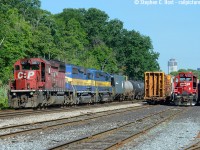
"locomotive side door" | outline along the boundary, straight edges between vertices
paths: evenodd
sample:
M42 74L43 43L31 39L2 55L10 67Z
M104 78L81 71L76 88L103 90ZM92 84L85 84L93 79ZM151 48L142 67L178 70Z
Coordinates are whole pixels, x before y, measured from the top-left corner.
M41 64L41 82L45 82L45 63L43 61Z
M44 72L45 80L45 89L49 90L52 89L52 85L51 74L51 66L48 64L46 64L44 70L45 68L45 74Z

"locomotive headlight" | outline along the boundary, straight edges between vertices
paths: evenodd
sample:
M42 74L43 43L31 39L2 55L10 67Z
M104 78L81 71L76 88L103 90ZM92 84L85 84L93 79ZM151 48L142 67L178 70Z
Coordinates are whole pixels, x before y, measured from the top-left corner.
M31 92L30 95L33 95L33 92Z
M17 93L13 93L14 97L16 94Z
M30 87L30 83L27 84L27 89L31 88Z

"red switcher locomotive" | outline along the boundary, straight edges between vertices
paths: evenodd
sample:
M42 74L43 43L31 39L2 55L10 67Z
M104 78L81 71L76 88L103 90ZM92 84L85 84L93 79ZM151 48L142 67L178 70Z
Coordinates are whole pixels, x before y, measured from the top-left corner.
M196 105L198 102L198 83L197 76L196 76L191 72L180 72L174 79L174 83L173 81L174 86L172 96L172 101L173 101L175 105Z

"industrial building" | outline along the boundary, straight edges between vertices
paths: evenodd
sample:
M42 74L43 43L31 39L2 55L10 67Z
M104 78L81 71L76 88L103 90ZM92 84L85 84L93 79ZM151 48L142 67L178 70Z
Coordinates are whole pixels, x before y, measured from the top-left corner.
M177 62L176 60L172 58L172 60L171 58L168 62L168 74L172 73L170 72L178 71L178 67Z

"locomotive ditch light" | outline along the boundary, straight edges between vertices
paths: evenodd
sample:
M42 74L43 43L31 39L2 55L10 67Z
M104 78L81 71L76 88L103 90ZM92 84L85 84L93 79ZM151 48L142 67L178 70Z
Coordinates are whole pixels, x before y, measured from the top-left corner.
M16 94L17 93L13 93L14 97Z
M27 84L27 89L31 88L30 87L30 83Z

